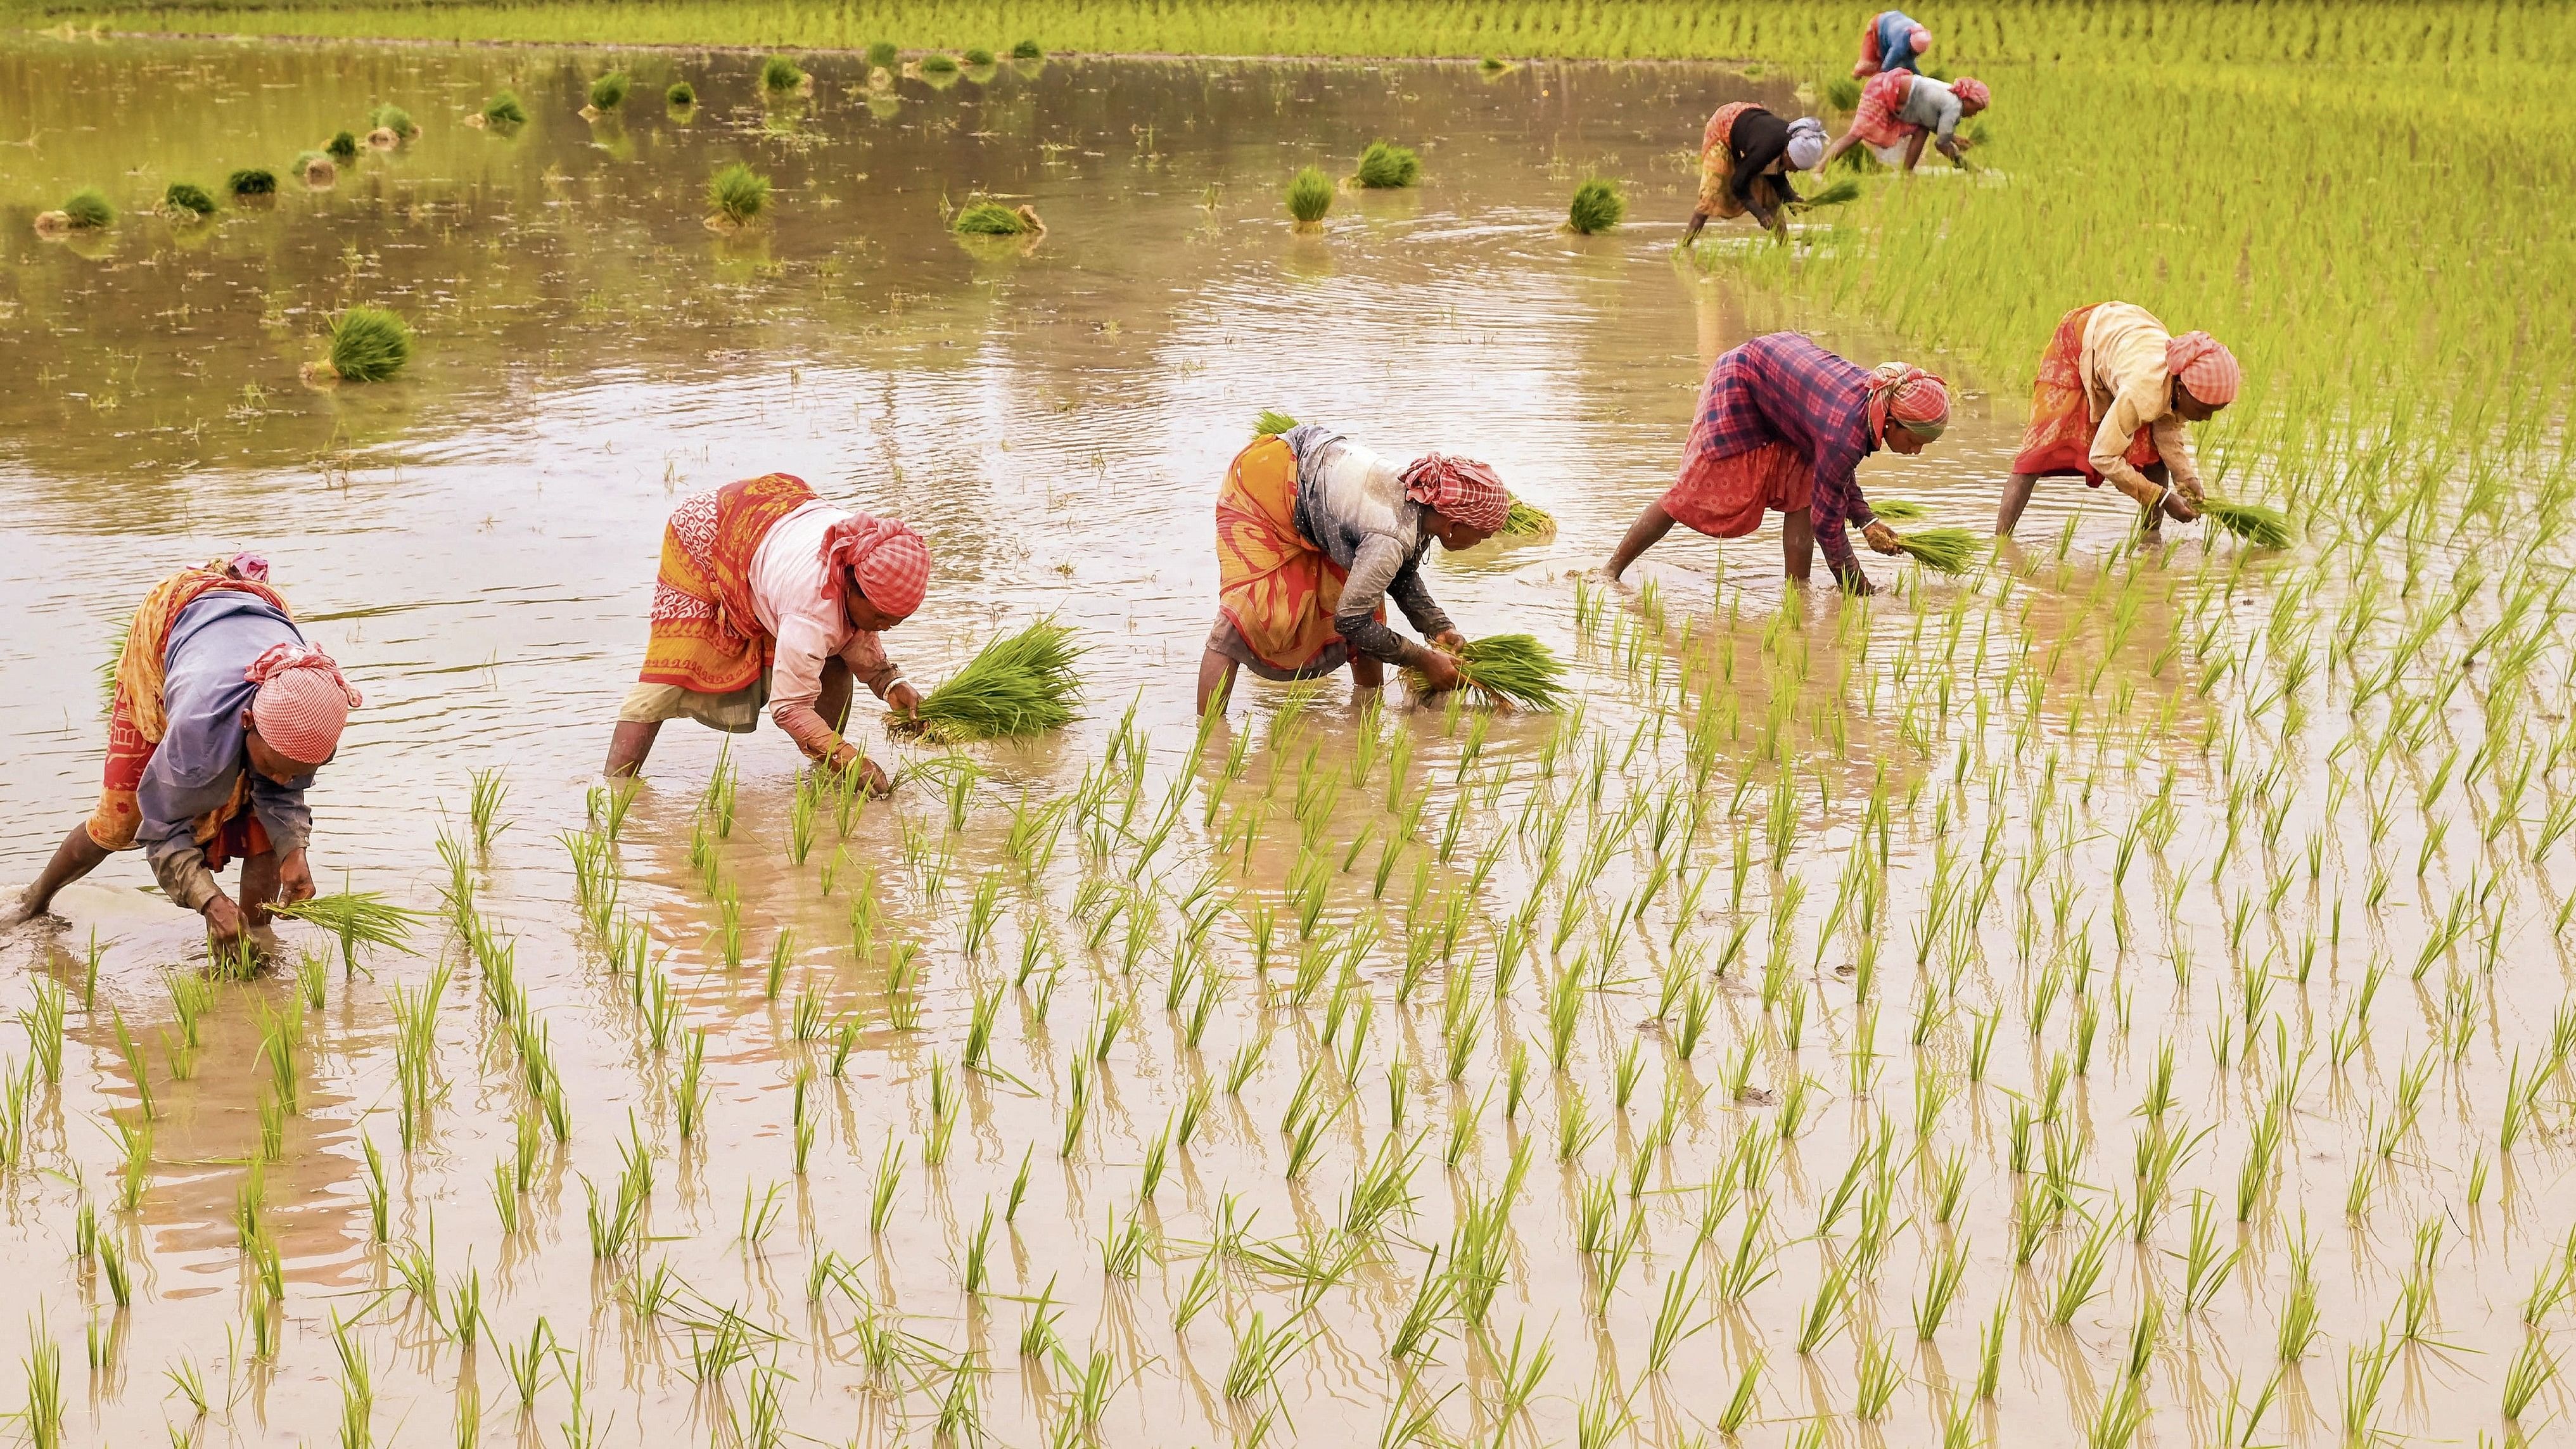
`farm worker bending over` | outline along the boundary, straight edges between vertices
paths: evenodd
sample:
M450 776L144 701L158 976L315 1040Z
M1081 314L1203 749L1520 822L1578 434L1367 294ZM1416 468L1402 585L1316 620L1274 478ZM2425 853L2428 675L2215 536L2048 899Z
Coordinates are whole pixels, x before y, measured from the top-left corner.
M2142 506L2142 528L2157 529L2165 513L2185 522L2198 516L2202 489L2184 423L2206 420L2235 399L2242 383L2241 367L2229 351L2203 331L2174 338L2154 315L2135 305L2111 300L2066 312L2038 364L2031 419L2002 497L1994 529L1998 536L2011 534L2039 477L2069 475L2096 487L2107 479Z
M1510 497L1495 471L1483 463L1431 453L1401 468L1322 424L1304 424L1252 441L1230 464L1215 508L1221 604L1200 665L1196 696L1199 714L1224 707L1239 666L1271 680L1314 679L1349 665L1357 688L1379 688L1387 663L1419 670L1437 691L1458 685L1456 666L1443 651L1404 640L1383 621L1389 597L1431 643L1457 648L1464 642L1424 585L1420 564L1434 539L1450 551L1473 548L1502 527Z
M1710 537L1733 538L1754 532L1766 509L1782 513L1785 575L1794 582L1808 580L1814 546L1821 541L1829 567L1841 586L1854 593L1874 592L1846 537L1846 524L1859 524L1870 547L1883 554L1899 553L1895 532L1873 517L1854 476L1859 462L1882 445L1899 454L1914 455L1944 430L1950 411L1943 379L1898 362L1865 371L1799 334L1782 332L1756 338L1720 356L1708 375L1677 483L1634 522L1605 569L1613 582L1678 521Z
M1759 105L1734 101L1717 109L1704 132L1699 197L1683 241L1694 239L1712 215L1726 220L1749 213L1776 235L1786 235L1782 207L1798 199L1784 173L1815 167L1827 146L1824 122L1811 117L1787 121Z
M113 852L141 846L166 896L204 916L210 936L228 946L267 921L269 904L307 900L316 893L307 856L312 821L303 796L317 769L334 757L350 710L362 701L330 657L306 642L259 555L244 553L178 572L152 589L133 616L118 665L101 793L92 817L69 834L11 915L13 923L44 913L62 887L86 875ZM236 856L242 860L239 902L222 891L217 874Z
M606 764L612 778L640 771L663 720L684 716L732 734L753 731L763 706L808 758L836 769L857 768L864 786L879 794L892 788L884 773L842 735L855 676L895 710L909 714L920 698L882 651L879 634L914 613L924 598L932 561L925 542L905 524L831 506L796 476L773 473L689 497L674 510L666 528L643 669L620 709Z
M1911 172L1917 166L1926 139L1962 168L1967 140L1954 134L1959 121L1983 112L1991 102L1988 87L1971 76L1947 83L1907 71L1889 70L1872 79L1864 89L1850 129L1827 149L1816 167L1820 171L1855 144L1866 144L1883 163Z
M1853 70L1854 77L1864 80L1884 72L1917 70L1921 56L1933 42L1929 30L1899 11L1889 10L1874 15L1867 24L1862 35L1860 57Z

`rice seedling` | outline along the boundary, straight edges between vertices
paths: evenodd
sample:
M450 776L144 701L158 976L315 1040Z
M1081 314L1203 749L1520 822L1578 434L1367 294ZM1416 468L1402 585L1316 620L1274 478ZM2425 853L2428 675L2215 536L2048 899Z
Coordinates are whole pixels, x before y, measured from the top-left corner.
M934 77L955 75L960 68L957 57L938 51L934 51L922 58L918 65L923 74Z
M1016 632L989 640L961 671L927 693L910 721L890 721L890 727L936 744L951 745L1042 733L1071 723L1082 685L1073 667L1085 650L1073 644L1072 628L1046 617Z
M1360 187L1370 189L1399 189L1418 185L1421 169L1418 153L1412 148L1396 145L1381 139L1372 141L1361 155L1352 180Z
M529 113L513 91L504 90L495 94L486 101L479 114L487 128L502 129L523 125L529 118Z
M2537 1333L2526 1337L2508 1369L2503 1388L2502 1411L2507 1421L2518 1424L2534 1399L2558 1376L2559 1366L2544 1337Z
M1897 535L1897 545L1905 554L1924 566L1940 573L1954 575L1965 573L1973 564L1980 550L1980 544L1975 534L1964 528L1935 528Z
M601 112L613 110L621 106L631 90L631 81L623 71L611 71L594 79L589 85L587 94L590 107Z
M333 377L349 382L378 382L390 379L410 362L416 340L410 325L392 310L359 304L343 310L329 324L326 367Z
M696 105L697 97L693 84L686 81L676 81L666 89L664 97L667 106L676 110L684 110Z
M1603 178L1587 178L1577 188L1569 204L1566 228L1574 234L1590 236L1614 229L1625 219L1626 197L1616 182Z
M803 68L791 58L781 55L772 55L764 61L760 74L760 80L763 91L774 94L795 91L806 85L808 77Z
M1045 228L1033 208L1025 204L1013 207L988 199L981 199L960 208L951 222L951 230L960 236L979 237L1010 237L1043 235Z
M419 134L419 128L407 111L399 106L387 103L375 107L370 111L369 122L374 129L390 132L398 138L409 139Z
M1461 689L1482 704L1551 711L1562 708L1569 695L1565 681L1567 666L1542 642L1529 634L1513 634L1474 639L1451 655L1460 675ZM1428 692L1428 679L1408 669L1407 684L1419 693Z
M359 141L354 133L344 130L335 133L325 145L324 154L339 166L353 165L359 157Z
M2285 513L2267 505L2241 502L2215 497L2202 499L2201 512L2214 523L2257 547L2273 549L2288 548L2297 537Z
M1335 188L1331 179L1320 167L1310 165L1299 170L1290 181L1285 191L1285 203L1297 230L1305 231L1319 230L1335 199ZM1281 415L1264 413L1264 422ZM1268 431L1285 431L1285 426Z
M707 202L714 209L709 222L739 229L753 225L769 207L772 187L769 178L741 162L731 162L713 172L707 188Z

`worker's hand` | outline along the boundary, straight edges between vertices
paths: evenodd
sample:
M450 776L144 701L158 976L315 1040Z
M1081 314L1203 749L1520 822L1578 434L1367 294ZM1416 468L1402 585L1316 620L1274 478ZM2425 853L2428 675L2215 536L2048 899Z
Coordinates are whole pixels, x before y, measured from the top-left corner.
M890 709L906 717L910 717L916 714L921 702L920 694L907 682L898 681L887 692L883 700Z
M1882 521L1874 519L1862 529L1864 541L1876 552L1883 555L1896 555L1903 552L1899 545L1897 532Z
M218 891L201 910L211 942L218 948L227 949L235 947L248 929L242 912L232 899Z
M1450 629L1433 636L1431 642L1443 649L1453 653L1461 651L1466 647L1467 641L1461 633L1454 629Z
M285 854L280 861L277 880L278 890L277 900L281 903L292 904L312 899L317 894L306 849L296 849Z
M1877 588L1865 572L1855 565L1847 570L1836 570L1835 575L1837 584L1845 593L1855 596L1868 596L1877 593Z
M882 769L851 744L844 742L835 751L829 764L836 770L844 773L855 772L860 788L871 797L884 798L892 793L893 785Z
M1445 692L1457 688L1461 681L1456 664L1447 654L1431 650L1418 667L1432 693Z
M2165 497L2164 508L2167 514L2178 521L2189 522L2200 518L2206 496L2198 479L2177 479Z

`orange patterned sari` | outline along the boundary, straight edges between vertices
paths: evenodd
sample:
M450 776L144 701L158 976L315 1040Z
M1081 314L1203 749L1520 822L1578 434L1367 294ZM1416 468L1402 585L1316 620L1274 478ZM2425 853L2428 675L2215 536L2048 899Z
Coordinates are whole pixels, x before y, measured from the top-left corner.
M1294 519L1298 490L1298 462L1281 437L1257 438L1231 462L1216 508L1217 549L1220 568L1220 609L1258 658L1279 670L1298 671L1341 638L1333 620L1347 574L1298 531Z
M682 501L667 524L653 605L646 659L639 676L645 683L674 685L696 693L728 694L760 681L772 661L776 642L759 625L750 590L751 564L764 537L779 520L817 497L807 484L792 475L775 473L736 482Z
M2097 304L2089 304L2066 313L2041 358L2035 380L2031 419L2011 471L2030 476L2081 476L2089 486L2099 487L2104 479L2090 465L2091 448L2098 421L2092 416L2090 396L2081 373L2080 361L2088 319ZM2131 466L2142 469L2161 461L2148 427L2138 428L2125 455Z
M168 727L163 695L169 634L180 614L203 594L219 589L255 594L292 619L292 610L276 590L231 571L227 558L220 557L170 576L154 587L135 611L119 658L100 797L87 827L92 842L111 851L131 848L141 821L136 796L143 774ZM230 804L197 822L199 840L220 842L223 825L243 815L247 802L246 782ZM209 865L220 869L220 852L209 852Z

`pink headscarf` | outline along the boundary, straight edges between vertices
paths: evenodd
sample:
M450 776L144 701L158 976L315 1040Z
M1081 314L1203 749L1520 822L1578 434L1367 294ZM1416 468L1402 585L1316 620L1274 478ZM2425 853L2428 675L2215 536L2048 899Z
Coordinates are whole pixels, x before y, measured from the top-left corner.
M2167 345L2165 359L2169 374L2181 380L2195 398L2215 406L2224 406L2237 398L2243 380L2241 367L2230 351L2204 331L2196 330L2171 339Z
M252 724L264 741L296 763L318 765L334 756L350 711L364 702L329 655L311 646L282 642L265 649L245 671L244 680L257 686L251 705Z
M1872 441L1884 441L1889 422L1898 423L1928 442L1946 429L1950 408L1945 381L1938 376L1901 362L1888 362L1873 370L1869 381L1868 418Z
M268 560L257 552L245 550L237 553L227 562L226 571L237 577L254 582L266 582L270 576L270 566Z
M1966 105L1981 110L1989 106L1991 102L1990 91L1984 83L1972 77L1962 76L1949 84L1953 92Z
M829 528L820 551L826 568L825 597L837 596L842 576L851 577L870 604L899 618L911 615L923 602L932 561L925 542L904 523L855 512Z
M1509 511L1510 494L1494 470L1484 463L1432 453L1416 460L1400 474L1408 498L1467 526L1488 534L1499 530Z
M1909 39L1910 48L1918 57L1931 46L1933 38L1927 27L1915 25L1910 32Z

